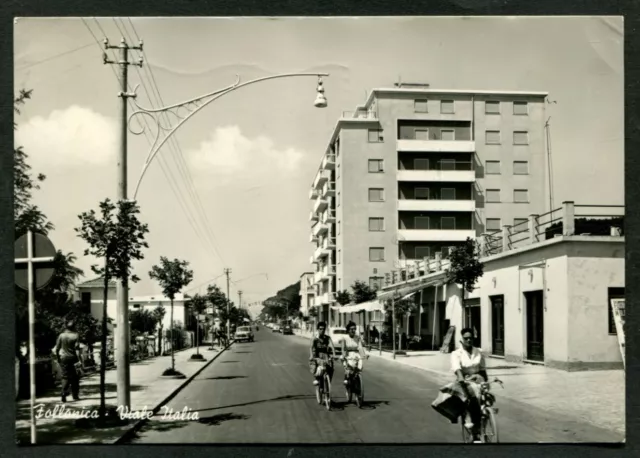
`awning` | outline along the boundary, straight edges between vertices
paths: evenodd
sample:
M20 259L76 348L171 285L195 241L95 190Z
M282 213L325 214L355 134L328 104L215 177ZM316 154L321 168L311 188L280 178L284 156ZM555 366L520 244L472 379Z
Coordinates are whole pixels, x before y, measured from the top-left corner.
M432 279L428 281L422 282L416 284L404 286L399 287L393 290L383 292L379 294L377 300L380 301L384 301L392 299L399 299L404 298L409 295L416 293L421 290L428 287L436 285L440 286L440 285L444 284L444 280L439 278L437 279Z
M380 311L384 311L384 304L377 299L359 304L355 304L340 306L332 306L331 308L338 311L340 313L355 313L365 311L365 312Z

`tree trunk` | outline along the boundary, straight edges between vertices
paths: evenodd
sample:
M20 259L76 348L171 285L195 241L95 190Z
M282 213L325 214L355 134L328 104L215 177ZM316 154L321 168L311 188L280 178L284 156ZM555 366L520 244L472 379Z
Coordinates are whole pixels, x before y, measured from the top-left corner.
M99 414L101 420L104 420L106 413L105 388L107 349L107 310L108 288L108 267L105 265L104 280L103 302L102 313L102 331L101 340L100 373L100 409Z
M161 325L159 329L158 349L158 355L161 356L162 356L162 350L163 332L163 328Z
M170 323L171 343L171 358L172 370L175 370L175 360L174 349L175 345L174 328L174 307L173 298L171 298L170 307L170 317L171 325Z

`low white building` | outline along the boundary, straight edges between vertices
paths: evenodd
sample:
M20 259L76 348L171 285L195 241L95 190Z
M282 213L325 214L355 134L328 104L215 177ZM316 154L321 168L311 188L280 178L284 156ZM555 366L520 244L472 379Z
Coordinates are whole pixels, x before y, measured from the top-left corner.
M309 309L314 306L315 288L314 272L306 272L301 275L300 280L300 287L301 305L300 310L304 316L309 316Z

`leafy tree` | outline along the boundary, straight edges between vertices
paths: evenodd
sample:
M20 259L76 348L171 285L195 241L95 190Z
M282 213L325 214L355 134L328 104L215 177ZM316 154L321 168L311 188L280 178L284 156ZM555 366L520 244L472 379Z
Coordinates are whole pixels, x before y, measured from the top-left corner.
M205 313L207 309L208 302L206 296L202 296L196 293L190 302L190 307L196 318L196 324L195 322L196 332L196 346L198 356L199 354L199 348L200 340L199 331L200 327L199 316Z
M161 287L164 295L170 299L170 312L172 327L174 327L173 313L175 296L186 286L193 280L193 271L188 268L189 264L187 261L175 259L173 261L163 256L160 259L160 265L154 265L149 273L150 278L157 280ZM175 374L174 336L172 331L171 368L170 372L166 372L164 375Z
M338 291L336 294L336 302L337 302L341 305L345 305L350 304L352 300L351 295L348 290L344 290L342 291Z
M373 289L366 283L362 281L355 281L351 287L352 291L351 298L355 304L359 304L373 300L377 297L377 293L375 289Z
M158 350L158 354L161 356L162 352L163 330L163 321L166 314L165 308L161 305L160 305L154 309L152 313L156 318L159 327Z
M153 311L142 308L140 309L130 312L129 319L131 323L131 330L141 335L146 333L151 335L155 334L158 322L158 316Z
M101 343L100 391L100 416L103 421L106 412L105 399L105 384L107 333L107 296L109 280L113 278L121 280L126 286L130 280L134 282L138 281L137 277L131 274L131 261L144 259L142 249L149 247L143 238L148 231L147 225L142 223L138 220L139 209L136 203L132 201L118 201L117 206L107 199L99 204L101 212L98 216L93 209L80 215L81 226L75 229L78 234L89 246L84 252L85 256L92 255L102 260L102 266L94 265L90 268L104 280ZM113 215L117 207L118 213ZM124 361L118 364L128 364Z
M477 242L468 237L465 242L452 250L449 255L450 266L446 271L446 280L448 284L454 283L462 286L460 296L461 304L464 304L465 292L473 293L476 282L484 274L484 265L479 260L479 248Z

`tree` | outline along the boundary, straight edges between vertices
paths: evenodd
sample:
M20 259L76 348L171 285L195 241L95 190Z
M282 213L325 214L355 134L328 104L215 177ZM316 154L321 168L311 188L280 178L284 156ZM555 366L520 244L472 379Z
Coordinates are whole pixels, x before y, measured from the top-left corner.
M156 318L159 327L158 340L158 354L160 355L162 354L163 326L163 321L166 314L165 308L161 305L157 306L152 312Z
M147 225L142 223L138 220L139 209L136 203L132 201L119 201L116 206L108 198L99 204L101 213L99 217L93 209L80 215L81 227L74 229L78 234L89 246L84 252L85 256L92 255L102 260L102 266L94 265L90 268L97 274L101 276L104 282L102 319L101 346L100 389L100 417L103 421L106 413L105 398L105 385L107 333L107 296L109 280L113 278L118 279L127 285L130 280L134 282L138 281L137 277L131 274L131 261L144 259L142 249L149 247L143 238L148 231ZM117 207L117 215L113 214Z
M351 298L355 304L359 304L373 300L377 297L377 293L375 289L372 289L366 282L356 280L351 287L352 291Z
M131 312L129 316L129 320L131 324L132 335L134 331L137 335L147 334L155 334L158 321L158 316L152 311L142 308Z
M172 328L171 337L172 337L171 356L171 368L165 371L164 375L181 375L175 369L174 340L174 321L173 317L174 303L175 296L186 286L193 280L193 271L188 268L189 264L187 261L175 259L172 261L163 256L160 259L160 265L154 265L149 273L150 278L157 280L161 287L164 295L170 299L170 312Z
M336 292L336 302L337 302L341 305L345 305L350 304L352 300L351 295L348 290L342 290L344 291L340 291Z
M199 331L200 327L199 316L205 313L208 305L206 296L202 296L196 293L190 302L190 306L195 316L196 320L196 343L197 357L192 359L200 359L199 349L200 341Z

